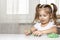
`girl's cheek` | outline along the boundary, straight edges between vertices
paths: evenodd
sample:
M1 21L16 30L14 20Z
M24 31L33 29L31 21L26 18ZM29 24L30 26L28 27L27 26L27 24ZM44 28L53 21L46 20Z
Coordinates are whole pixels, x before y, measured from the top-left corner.
M49 16L47 16L43 18L48 19L49 19Z
M48 17L43 17L46 19L48 19Z

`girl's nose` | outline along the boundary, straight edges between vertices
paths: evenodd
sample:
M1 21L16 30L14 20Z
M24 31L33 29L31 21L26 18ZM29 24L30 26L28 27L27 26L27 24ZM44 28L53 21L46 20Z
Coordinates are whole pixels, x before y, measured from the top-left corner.
M42 19L44 19L43 15L41 18Z

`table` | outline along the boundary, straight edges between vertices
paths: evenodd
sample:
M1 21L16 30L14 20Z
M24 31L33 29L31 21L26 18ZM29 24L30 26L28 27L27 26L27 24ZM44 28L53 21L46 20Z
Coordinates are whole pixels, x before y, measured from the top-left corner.
M45 35L44 35L40 37L32 36L34 35L27 36L23 34L0 34L0 40L60 40L60 36L59 38L49 38Z

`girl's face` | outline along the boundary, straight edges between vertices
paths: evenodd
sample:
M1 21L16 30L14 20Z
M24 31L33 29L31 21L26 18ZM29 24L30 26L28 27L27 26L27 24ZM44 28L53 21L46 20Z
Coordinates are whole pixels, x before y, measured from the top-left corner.
M39 19L42 24L48 23L50 19L50 14L45 12L46 11L42 10L39 12Z

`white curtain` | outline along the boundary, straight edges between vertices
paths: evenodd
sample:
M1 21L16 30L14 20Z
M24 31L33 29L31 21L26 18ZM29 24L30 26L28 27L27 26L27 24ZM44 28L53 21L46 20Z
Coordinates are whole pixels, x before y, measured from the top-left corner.
M7 14L28 14L29 12L29 0L7 0Z

